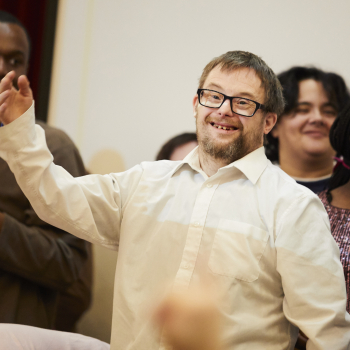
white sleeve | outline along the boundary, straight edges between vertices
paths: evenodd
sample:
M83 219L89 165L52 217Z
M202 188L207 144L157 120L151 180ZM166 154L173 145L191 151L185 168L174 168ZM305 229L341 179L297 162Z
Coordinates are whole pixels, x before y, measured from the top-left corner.
M43 329L35 327L15 324L0 324L0 350L33 350L31 349L40 350L84 350L88 349L101 350L109 350L110 348L109 344L93 338L79 334Z
M40 126L35 125L34 106L32 105L27 112L13 122L0 128L0 155L8 164L22 190L41 219L72 234L89 241L116 250L118 246L123 203L127 201L140 180L142 173L142 166L137 166L123 173L108 175L91 175L74 178L63 168L54 164L52 156L46 145L44 130Z
M350 317L346 310L346 291L343 270L339 257L339 249L330 232L328 216L320 200L315 196L306 194L292 203L281 219L277 226L276 248L277 252L277 270L281 276L284 293L283 311L290 322L300 328L309 338L307 345L307 350L341 350L350 349Z

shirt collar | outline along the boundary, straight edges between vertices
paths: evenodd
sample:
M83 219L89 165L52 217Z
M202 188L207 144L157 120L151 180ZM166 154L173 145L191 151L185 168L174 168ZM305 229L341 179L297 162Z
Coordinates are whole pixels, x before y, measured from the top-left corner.
M184 164L188 164L192 169L200 173L204 173L207 178L207 176L203 171L200 166L198 152L198 146L197 146L181 161L177 164L175 168L173 169L172 174L173 175L175 174L177 170L181 168Z
M265 169L268 163L268 160L265 154L264 148L263 146L259 148L240 159L224 167L219 169L219 172L227 171L234 167L241 171L254 185L257 182L262 173ZM173 170L172 175L185 164L187 164L194 170L202 174L207 178L208 177L200 167L198 151L198 146L190 152Z
M229 169L234 167L241 171L253 184L256 184L259 178L267 166L268 160L265 154L264 146L262 146L240 159L230 164L225 167L220 169Z

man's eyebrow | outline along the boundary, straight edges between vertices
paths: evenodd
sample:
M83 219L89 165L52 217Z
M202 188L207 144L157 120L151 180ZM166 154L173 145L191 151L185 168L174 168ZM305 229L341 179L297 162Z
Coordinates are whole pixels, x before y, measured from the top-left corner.
M14 51L9 51L4 53L5 56L11 56L20 55L24 57L25 57L25 52L20 50L12 50Z
M223 88L221 86L214 83L210 83L208 86L208 88L219 89L223 90Z
M256 99L256 96L248 92L241 92L235 97L245 97L251 99ZM222 91L224 89L219 85L214 83L210 83L206 88L211 89L217 89Z

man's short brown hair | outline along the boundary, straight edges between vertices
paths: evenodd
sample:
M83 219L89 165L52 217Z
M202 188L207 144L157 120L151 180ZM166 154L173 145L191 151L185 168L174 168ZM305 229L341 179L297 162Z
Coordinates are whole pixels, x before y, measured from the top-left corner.
M206 65L200 78L199 83L199 88L203 88L205 82L209 74L216 66L220 66L222 71L232 71L241 68L252 68L261 80L263 89L265 90L264 112L270 112L275 113L279 116L284 110L284 102L281 84L280 83L277 77L270 67L259 57L249 52L241 51L230 51L214 59Z

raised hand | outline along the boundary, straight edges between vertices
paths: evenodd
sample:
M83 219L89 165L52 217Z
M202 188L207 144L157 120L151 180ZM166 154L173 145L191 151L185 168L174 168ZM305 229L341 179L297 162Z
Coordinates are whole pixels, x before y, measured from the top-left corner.
M26 76L23 75L18 78L18 86L19 90L16 90L13 86L12 82L15 77L15 72L11 71L1 80L0 85L0 121L5 125L10 123L19 117L28 110L32 103L33 99L32 91L29 85L29 82Z

